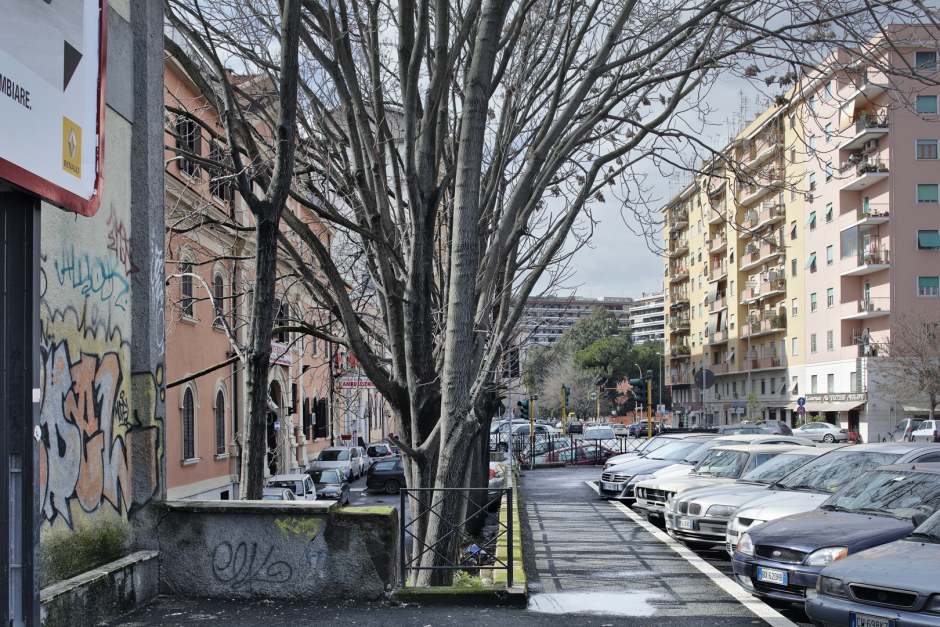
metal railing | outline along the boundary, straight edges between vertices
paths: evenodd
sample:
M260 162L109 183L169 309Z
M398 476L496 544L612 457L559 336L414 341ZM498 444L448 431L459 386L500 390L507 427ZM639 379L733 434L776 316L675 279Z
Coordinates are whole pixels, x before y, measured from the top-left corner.
M886 115L881 116L875 115L864 115L856 122L855 129L856 134L860 133L870 128L887 129L888 127L888 116Z
M507 574L507 585L511 587L513 582L513 514L512 487L491 489L486 488L401 488L399 543L400 547L400 586L407 587L408 573L426 570L444 570L476 572L482 569L505 570ZM508 496L506 523L501 522L498 517L489 517L496 522L496 533L486 540L468 535L465 531L466 524L476 517L487 512L492 504L499 503L504 495ZM434 516L451 530L428 546L414 531L416 523L421 522L426 528ZM465 499L468 512L460 523L454 524L439 514L448 499ZM422 559L428 552L438 556L445 565L439 566L421 566ZM505 562L498 557L497 546L502 537L506 537L507 555ZM470 543L476 550L464 554L459 544L453 552L454 541ZM470 498L469 493L486 491L483 505ZM412 547L410 560L405 545L410 537ZM406 520L406 505L413 515L410 520ZM490 498L489 494L496 492L495 498Z
M871 249L866 252L858 251L856 260L858 267L865 265L888 265L890 260L889 248L881 248L879 249Z
M855 211L857 220L862 220L871 217L886 217L889 215L890 203L869 203L871 204L859 206Z

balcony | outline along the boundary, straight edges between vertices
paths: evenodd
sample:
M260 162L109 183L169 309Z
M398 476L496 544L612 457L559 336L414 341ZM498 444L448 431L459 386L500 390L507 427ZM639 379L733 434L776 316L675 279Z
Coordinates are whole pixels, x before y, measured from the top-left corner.
M712 313L720 312L728 307L728 302L726 298L726 293L723 291L718 293L715 300L709 303L709 311Z
M742 226L749 230L753 230L757 227L759 219L759 212L755 210L746 211L742 221Z
M688 241L685 239L676 239L678 240L671 241L667 253L668 257L673 258L678 257L688 252Z
M707 246L709 253L714 254L720 253L726 251L727 247L727 239L724 232L719 232L712 239L707 241Z
M882 162L872 163L864 161L855 165L855 172L853 177L845 183L840 186L840 191L857 191L865 189L888 178L889 174L888 165Z
M741 365L741 370L745 372L749 371L751 372L771 370L786 368L786 364L784 360L779 357L762 357L764 358L746 359L742 360Z
M855 123L855 135L839 146L839 150L852 150L861 148L866 142L872 139L879 139L889 132L888 121L887 116L878 116L877 115L864 115Z
M712 206L708 214L708 224L717 224L728 220L728 213L726 208L724 205Z
M683 267L670 267L668 274L670 283L677 283L681 281L685 280L689 278L689 272L687 268Z
M669 223L669 228L670 232L677 231L682 229L688 226L688 211L684 209L675 211L670 214Z
M713 373L715 375L722 375L731 373L735 372L734 364L729 363L720 363L712 364L708 367Z
M679 359L689 359L690 357L691 350L688 344L680 343L674 343L670 349L670 354L672 358Z
M890 315L890 297L868 297L863 299L844 301L841 304L841 320L858 320Z
M728 270L728 264L726 260L719 263L713 264L712 268L706 274L708 282L715 282L727 278Z
M850 225L840 230L859 226L879 225L889 221L889 215L890 203L871 203L856 208L855 213L856 221Z
M752 204L768 193L777 191L783 180L783 174L782 169L775 167L771 167L759 173L755 178L754 184L742 186L739 196L739 204L744 205L750 205Z
M740 333L741 338L752 338L781 332L786 330L786 316L765 310L759 315L752 315L748 316L746 323L741 326Z
M759 288L759 294L761 298L772 297L784 293L786 290L786 279L771 277L766 280L761 282Z
M851 77L851 82L839 89L839 99L844 102L851 100L856 108L862 107L876 97L882 94L890 83L884 73L873 69L867 69Z
M752 301L756 300L759 296L758 286L758 282L754 280L749 280L745 282L745 289L740 291L739 300L740 304L745 305Z
M756 165L761 163L775 154L783 145L783 134L778 131L770 131L762 134L759 138L756 146L749 157L745 162L749 165Z
M670 330L674 333L688 333L690 326L690 318L680 317L682 318L674 318L670 320L669 324Z
M678 375L671 375L670 379L671 385L688 385L692 383L692 377L690 373L682 373Z
M841 276L861 276L881 271L890 268L890 255L888 249L879 249L873 248L866 252L859 251L856 257L854 266L840 273ZM852 263L850 259L843 263Z
M715 345L724 343L728 342L729 338L729 334L727 328L713 333L708 334L708 341L710 345Z
M760 228L780 222L785 219L785 206L772 203L764 203L758 217L757 227Z
M680 307L689 304L689 296L688 292L683 290L684 291L679 291L672 294L670 307L673 308Z
M774 242L765 240L759 249L754 243L748 245L740 260L739 269L745 271L755 268L784 253L778 248Z

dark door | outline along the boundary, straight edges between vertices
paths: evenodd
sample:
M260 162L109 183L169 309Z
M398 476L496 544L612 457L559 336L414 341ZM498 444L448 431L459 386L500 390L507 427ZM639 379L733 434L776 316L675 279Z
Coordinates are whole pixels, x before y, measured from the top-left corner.
M0 525L6 536L0 544L3 565L0 580L2 614L9 626L39 625L39 591L38 565L34 560L38 557L40 509L38 440L48 434L38 433L39 383L39 336L38 313L39 291L39 200L19 192L0 191L0 231L2 235L2 252L0 266L3 283L0 301L0 350L2 369L0 376L0 432L0 513L4 521Z

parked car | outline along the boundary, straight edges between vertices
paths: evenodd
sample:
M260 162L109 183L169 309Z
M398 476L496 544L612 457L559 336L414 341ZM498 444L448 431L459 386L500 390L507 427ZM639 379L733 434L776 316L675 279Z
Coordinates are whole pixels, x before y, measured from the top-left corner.
M316 470L336 469L343 473L347 480L350 481L355 477L357 478L361 472L360 459L358 455L358 449L354 449L350 447L329 447L321 450L311 469Z
M268 480L267 487L278 489L287 489L292 491L297 500L316 500L317 493L313 482L307 474L284 474L280 475L275 475Z
M645 455L656 449L676 440L687 438L700 436L702 434L683 433L653 437L645 441L632 451L612 457L605 463L605 468L637 458Z
M758 496L771 485L828 450L814 447L800 447L788 450L747 473L732 484L696 489L677 496L668 502L665 513L665 526L668 534L693 548L707 548L713 545L725 545L727 523L738 507Z
M676 439L668 444L653 451L648 455L617 465L605 467L598 484L600 498L611 498L632 501L634 497L633 487L630 483L634 476L649 475L656 471L684 460L712 436Z
M597 465L602 463L617 453L606 447L591 443L579 444L565 449L557 450L547 453L541 458L536 458L537 463L564 462L570 465Z
M911 440L915 442L940 442L940 420L923 420L911 434Z
M611 426L611 428L615 436L622 437L629 436L629 425L619 424L621 423L616 423Z
M898 627L937 627L940 623L940 580L937 576L937 566L940 562L940 512L933 515L906 538L863 551L834 562L822 570L815 590L807 590L805 611L815 624L834 625L894 625Z
M339 505L348 504L350 500L350 487L343 474L338 470L309 470L307 473L314 483L316 491L317 497L321 499L333 499L339 501Z
M842 428L825 422L811 422L792 430L794 435L810 439L829 443L836 442L847 442L850 437L848 430Z
M644 420L633 425L631 436L640 438L645 437L651 434L653 436L659 435L660 431L659 424L654 421L650 427L648 421Z
M756 425L719 425L714 427L710 428L713 432L722 435L734 435L761 434L765 433L763 429Z
M813 510L781 518L750 529L742 535L733 556L733 567L738 583L755 596L778 601L804 602L806 590L815 589L819 574L824 567L851 554L905 537L940 507L940 464L918 464L886 465L862 475Z
M365 467L366 471L378 460L388 457L393 455L391 448L388 444L382 443L377 443L373 444L369 444L366 450L366 462Z
M793 435L792 428L783 421L773 420L762 420L755 422L756 426L760 427L766 433L778 435Z
M379 490L392 494L399 492L400 488L407 485L404 471L403 460L399 458L379 461L368 471L366 478L366 488L370 490Z
M921 463L940 462L940 447L934 444L874 443L844 447L827 452L776 483L758 498L743 505L735 513L727 526L726 543L732 547L736 546L741 533L764 522L814 509L828 498L857 477L876 467L898 463Z
M498 506L502 494L501 490L505 487L506 466L498 462L490 462L489 468L488 499L490 509L494 509Z
M518 424L514 423L512 429L513 445L514 449L522 450L529 447L531 443L530 434L533 432L528 422ZM502 429L490 438L491 446L490 450L507 452L509 449L509 428L507 423L506 429ZM537 440L544 440L551 436L562 436L561 431L550 426L534 424L534 432Z
M261 500L270 501L295 501L296 499L293 492L291 490L283 488L276 488L266 487L263 488Z
M577 420L571 420L567 422L565 429L567 434L582 433L583 431L583 425L581 421Z
M591 425L584 428L583 433L583 440L614 440L616 437L612 428L608 426Z
M923 418L902 419L893 431L889 435L887 439L894 442L911 441L912 439L913 432L919 430L921 425L924 420Z
M688 476L640 481L635 487L636 501L632 508L645 515L650 522L659 525L664 524L664 514L667 502L670 498L694 489L716 485L732 483L743 475L780 454L794 448L778 445L731 445L712 448Z

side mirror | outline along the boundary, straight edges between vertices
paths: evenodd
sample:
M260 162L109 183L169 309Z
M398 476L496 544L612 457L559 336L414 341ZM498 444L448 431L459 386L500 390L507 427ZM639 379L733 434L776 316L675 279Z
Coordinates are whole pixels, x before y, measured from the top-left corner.
M928 519L928 515L922 512L916 512L912 517L912 522L915 528L919 527L922 523Z

